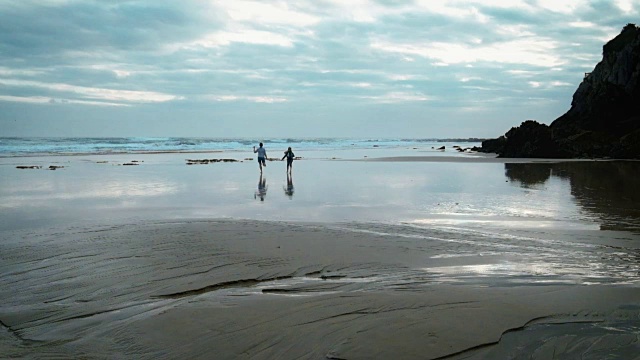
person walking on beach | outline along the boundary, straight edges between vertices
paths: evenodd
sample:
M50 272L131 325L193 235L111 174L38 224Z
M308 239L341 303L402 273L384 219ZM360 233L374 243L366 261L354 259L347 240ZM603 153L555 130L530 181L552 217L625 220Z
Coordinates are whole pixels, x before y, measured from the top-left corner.
M288 147L288 150L284 152L284 155L282 159L281 160L287 159L287 173L290 174L291 174L293 159L294 161L295 156L291 148L292 147Z
M258 161L261 174L263 170L263 166L266 167L266 161L267 157L266 150L263 146L263 145L262 141L259 145L259 148L256 149L255 145L253 148L254 153L258 153Z

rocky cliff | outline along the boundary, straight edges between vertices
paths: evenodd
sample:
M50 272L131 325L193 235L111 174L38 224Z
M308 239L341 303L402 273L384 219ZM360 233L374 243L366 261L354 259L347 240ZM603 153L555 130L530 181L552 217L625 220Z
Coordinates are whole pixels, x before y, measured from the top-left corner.
M640 28L633 24L627 24L619 35L603 46L603 59L584 79L574 94L570 110L547 126L532 120L528 120L508 131L504 136L483 142L481 151L498 153L500 157L531 157L554 158L585 157L640 158Z

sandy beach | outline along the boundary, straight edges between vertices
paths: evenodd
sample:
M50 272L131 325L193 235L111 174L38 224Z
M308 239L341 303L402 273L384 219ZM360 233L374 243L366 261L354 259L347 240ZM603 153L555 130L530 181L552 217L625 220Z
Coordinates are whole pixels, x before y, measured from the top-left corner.
M507 163L472 160L381 159L377 161L304 160L294 163L295 193L287 194L284 163L269 163L264 176L270 185L263 202L255 196L260 179L255 162L186 166L180 154L147 154L138 156L139 167L118 166L132 157L113 157L5 159L0 169L2 180L1 264L0 349L6 358L277 359L460 359L639 358L640 282L637 183L633 176L619 178L615 174L635 175L636 164ZM65 165L57 171L15 169L16 163ZM608 174L594 180L589 172Z

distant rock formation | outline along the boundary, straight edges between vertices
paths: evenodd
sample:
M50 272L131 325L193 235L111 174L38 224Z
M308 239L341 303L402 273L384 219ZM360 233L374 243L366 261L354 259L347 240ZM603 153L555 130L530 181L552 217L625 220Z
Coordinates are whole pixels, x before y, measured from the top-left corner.
M30 165L19 165L15 167L18 169L42 169L42 166ZM64 168L64 166L52 165L45 169L52 170L54 170Z
M238 162L238 160L232 159L187 159L187 165L205 164L221 162Z
M603 46L603 60L599 62L591 73L586 73L584 79L574 94L570 110L547 126L532 120L525 121L518 127L514 127L501 137L483 141L480 151L496 153L501 157L578 158L607 158L640 159L640 28L633 24L627 24L619 35Z

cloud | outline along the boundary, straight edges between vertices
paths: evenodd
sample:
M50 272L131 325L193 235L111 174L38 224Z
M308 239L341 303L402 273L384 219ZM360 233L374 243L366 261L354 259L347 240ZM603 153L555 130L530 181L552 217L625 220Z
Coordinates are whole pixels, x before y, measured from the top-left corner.
M420 128L434 137L436 128L445 131L447 125L433 118L453 119L456 115L463 126L450 127L448 136L467 128L499 134L514 123L514 114L548 123L568 109L574 89L601 58L602 45L640 15L637 0L596 1L578 0L417 0L409 2L388 0L257 1L237 0L163 2L142 0L120 1L26 0L0 2L0 133L5 119L23 119L11 128L28 133L58 129L63 134L65 127L57 126L83 112L83 128L102 134L104 120L118 118L130 125L126 129L154 130L169 135L192 129L196 136L208 135L196 129L210 129L209 121L224 123L225 129L243 134L254 127L254 119L274 119L268 130L276 134L294 130L278 125L301 116L314 117L313 133L322 133L321 123L333 123L323 133L351 136L365 131L388 134L390 117L397 121L392 130L416 134ZM463 115L459 109L472 109L486 117ZM189 127L175 125L176 117L192 122ZM300 125L297 136L307 136L310 130ZM72 112L81 105L82 112Z
M284 97L264 96L248 96L226 95L210 95L205 98L215 101L224 102L242 101L246 101L258 103L278 103L285 102L288 100Z
M616 5L616 6L620 8L623 12L630 13L635 12L640 4L635 3L631 0L616 0L614 1Z
M293 46L293 40L290 38L274 32L251 30L246 29L234 32L223 31L211 34L204 37L191 43L186 46L196 46L211 47L226 46L236 42L243 43L261 45L273 45L287 47Z
M555 12L566 14L573 14L580 6L587 1L581 0L565 0L561 1L553 0L537 0L537 5L544 9L549 10Z
M0 76L4 76L9 77L18 76L33 77L41 75L45 72L44 71L35 69L14 69L0 66Z
M0 85L11 87L21 87L40 88L65 93L73 93L89 99L126 102L137 103L146 103L163 102L180 99L179 97L172 95L155 92L145 91L121 90L77 86L61 83L45 83L36 81L20 80L4 79L0 78Z
M215 6L227 14L232 21L239 22L266 24L284 25L302 27L309 26L317 24L320 20L320 17L290 8L294 5L286 2L267 3L255 1L233 0L222 0L214 2Z
M126 104L116 103L110 102L77 100L71 99L55 99L46 97L36 96L20 96L0 95L0 101L13 102L23 103L38 104L54 104L58 103L63 104L75 104L95 106L129 106Z
M556 46L552 41L541 39L530 38L477 46L462 44L434 42L425 43L421 42L415 43L394 43L384 40L376 40L371 43L371 47L376 50L403 55L413 55L435 60L440 65L483 62L491 62L513 64L521 64L546 67L557 67L567 62L553 53Z
M572 84L567 82L557 81L544 82L534 81L529 81L528 83L531 87L536 88L542 88L563 87L568 87L574 85Z
M434 99L423 94L418 93L398 92L390 92L381 95L371 96L361 96L361 98L366 99L374 100L374 102L386 104L392 103L415 102L419 102L432 100Z

